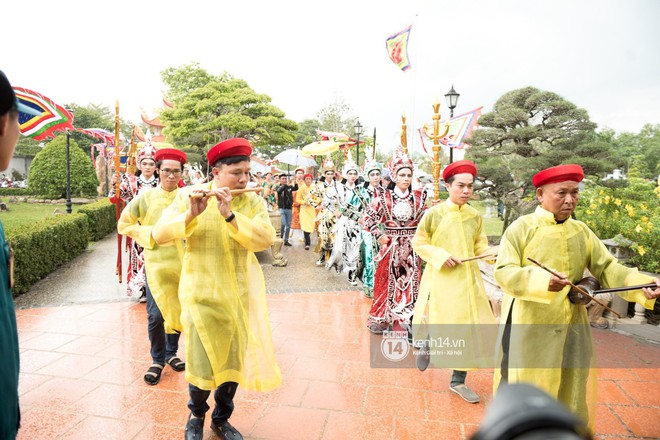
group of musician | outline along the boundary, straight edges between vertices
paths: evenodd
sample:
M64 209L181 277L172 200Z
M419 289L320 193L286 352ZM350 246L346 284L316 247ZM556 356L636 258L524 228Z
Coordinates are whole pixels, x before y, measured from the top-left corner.
M572 164L553 167L537 172L532 181L539 205L533 213L520 217L507 229L498 246L489 247L480 213L469 204L478 172L475 164L465 159L445 166L442 175L448 199L429 201L425 189L411 189L415 167L407 155L398 149L389 162L390 186L380 184L382 168L369 159L361 170L350 158L343 167L343 183L336 180L333 163L325 161L321 172L324 179L309 190L307 206L317 209L319 266L345 273L351 286L362 282L365 293L374 298L367 322L368 329L375 334L399 332L407 335L415 350L417 367L423 371L431 364L437 367L452 365L451 390L470 403L478 403L482 398L465 383L468 371L493 367L492 344L496 346L494 392L504 383L528 382L537 386L566 405L583 420L593 423L595 414L594 363L590 329L585 303L574 303L567 299L571 286L590 272L605 286L633 286L647 282L653 286L618 293L625 299L651 309L660 293L660 280L618 263L587 225L573 217L584 173L579 165ZM464 366L449 363L441 350L433 350L435 337L458 325L470 356L463 356ZM494 276L505 294L500 316L495 316L493 305L485 291L478 260L495 265ZM537 260L554 269L550 273L530 261ZM361 172L364 184L356 183Z
M478 172L475 163L464 159L445 166L442 175L448 196L446 200L427 200L427 190L411 188L416 167L406 153L398 149L388 164L389 185L382 185L382 165L369 159L360 167L348 157L342 169L343 181L338 181L332 160L324 160L319 181L297 169L295 187L291 197L296 226L303 231L305 249L310 250L312 232L318 232L316 265L345 274L351 286L362 284L365 295L374 298L366 325L373 334L403 333L414 347L418 369L446 366L442 355L433 351L433 338L441 326L496 327L499 356L494 381L495 391L503 383L531 382L559 400L584 419L593 421L595 409L587 388L591 385L591 339L585 306L567 300L570 285L588 270L606 286L655 282L653 286L619 294L651 310L660 292L660 281L618 263L586 225L572 217L584 173L579 165L564 165L540 171L533 180L539 205L534 213L518 218L506 231L498 247L489 247L480 213L469 204ZM261 270L253 253L266 249L275 241L275 231L269 219L269 201L260 194L231 192L249 187L251 145L244 139L231 139L217 145L207 153L213 176L210 182L180 190L178 183L187 157L175 148L139 153L140 176L122 176L119 196L129 202L119 222L119 231L131 237L147 262L143 279L147 298L153 363L143 379L155 386L166 364L176 371L186 370L191 396L186 438L198 438L207 409L206 399L213 389L216 403L211 427L226 438L242 438L228 422L237 385L264 391L278 386L281 376L273 355ZM494 276L505 293L499 325L481 279L478 259L495 264ZM482 398L466 384L467 372L484 366L466 361L466 365L454 365L449 388L469 403L478 403ZM186 364L176 356L179 333L187 333ZM478 331L465 340L473 352L482 343ZM549 273L527 259L539 260L556 271ZM575 357L587 363L565 367L567 361ZM287 179L278 186L294 184Z

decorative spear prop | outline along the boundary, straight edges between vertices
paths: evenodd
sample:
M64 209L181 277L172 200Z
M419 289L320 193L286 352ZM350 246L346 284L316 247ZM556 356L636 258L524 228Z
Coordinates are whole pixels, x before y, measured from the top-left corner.
M440 134L440 114L439 112L440 104L437 98L432 106L434 113L432 117L433 121L433 133L431 134L428 129L428 125L424 122L423 131L427 137L433 140L432 150L433 154L432 169L434 180L434 201L440 201L440 175L441 163L440 159L441 145L439 140L444 138L447 134L449 130L449 122L446 123L444 129L444 133Z
M120 154L120 148L119 144L120 140L120 133L119 129L120 125L119 114L119 104L117 99L116 101L115 130L115 137L114 141L115 145L115 153L114 158L115 172L117 175L117 181L115 185L115 193L117 198L116 207L116 219L119 220L121 213L121 205L122 201L120 195L120 176L121 178L120 169L121 163ZM117 251L116 274L118 275L119 283L122 283L122 235L117 232Z
M580 286L574 284L556 272L537 261L527 256L527 260L528 260L555 276L555 277L566 280L570 286L574 288L583 295L589 298L614 314L619 318L621 318L621 315L597 299Z
M407 138L407 132L406 117L403 113L401 117L402 121L401 143L401 144L402 145L404 154L408 155Z

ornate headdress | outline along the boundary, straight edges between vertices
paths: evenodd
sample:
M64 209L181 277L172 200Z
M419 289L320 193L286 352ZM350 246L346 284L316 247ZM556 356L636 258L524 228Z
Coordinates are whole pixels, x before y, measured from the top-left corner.
M150 159L155 160L154 157L157 150L156 149L151 142L147 141L138 151L136 157L136 163L139 169L142 160L146 159Z
M414 165L411 159L402 151L401 147L397 147L391 160L390 159L389 169L390 175L392 180L395 181L398 173L402 168L408 168L412 171L414 171Z
M327 158L322 161L322 172L324 173L328 171L335 171L335 166L330 155L328 155Z
M348 150L346 160L343 167L342 172L342 173L345 177L349 171L357 171L355 172L359 174L359 168L357 164L353 161L350 152Z
M377 170L382 172L382 167L380 163L379 163L374 159L367 159L364 164L364 173L365 177L368 177L369 173L374 170Z
M140 169L141 162L145 159L151 159L155 161L155 157L156 149L151 140L151 134L148 130L144 142L141 147L136 154L136 164L138 169Z

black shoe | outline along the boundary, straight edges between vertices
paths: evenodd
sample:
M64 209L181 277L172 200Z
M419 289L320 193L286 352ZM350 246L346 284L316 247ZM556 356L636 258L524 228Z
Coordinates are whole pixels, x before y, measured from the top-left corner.
M292 246L292 244L288 241L284 241L284 246Z
M219 439L224 440L243 440L243 436L227 421L225 421L217 425L211 421L211 429L216 435Z
M200 418L195 417L192 413L190 413L185 429L185 440L203 440L204 417Z
M310 246L308 245L306 245L304 249L307 250L309 250Z

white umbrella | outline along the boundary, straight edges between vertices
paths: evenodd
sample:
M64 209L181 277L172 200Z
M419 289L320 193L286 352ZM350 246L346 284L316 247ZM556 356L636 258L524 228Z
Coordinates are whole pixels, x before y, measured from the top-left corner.
M303 154L301 150L295 149L287 149L274 157L274 160L284 164L289 165L296 167L304 167L317 166L316 161L312 158Z

